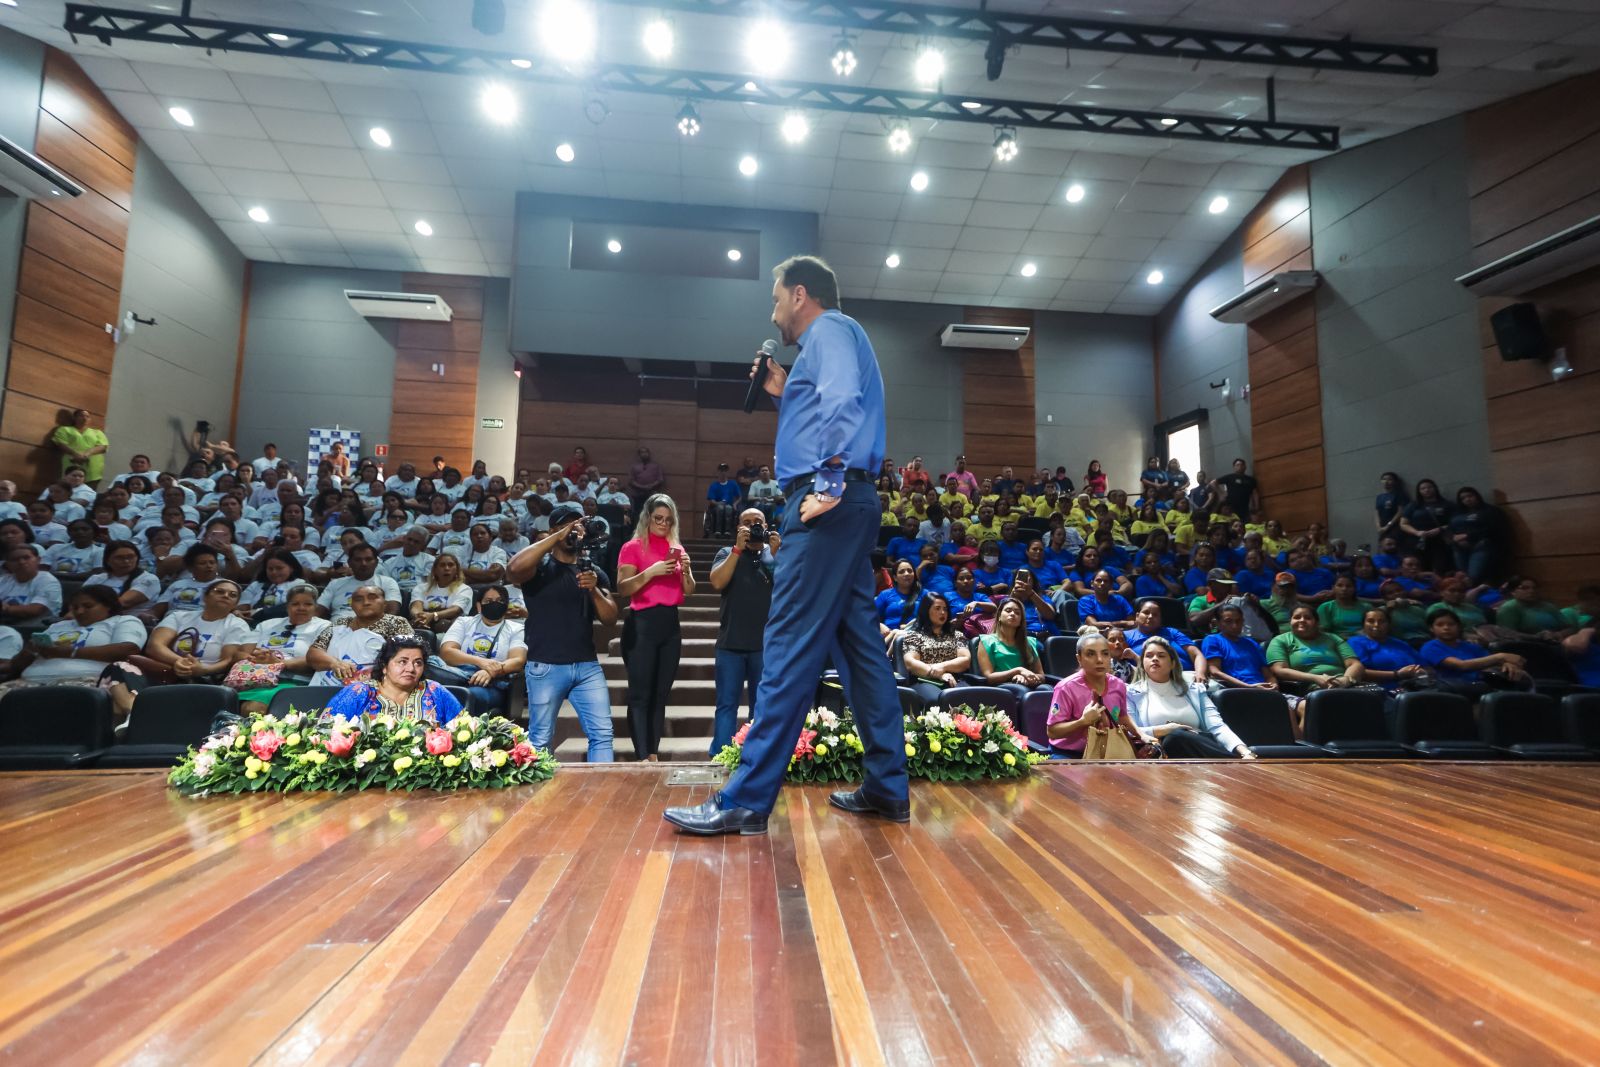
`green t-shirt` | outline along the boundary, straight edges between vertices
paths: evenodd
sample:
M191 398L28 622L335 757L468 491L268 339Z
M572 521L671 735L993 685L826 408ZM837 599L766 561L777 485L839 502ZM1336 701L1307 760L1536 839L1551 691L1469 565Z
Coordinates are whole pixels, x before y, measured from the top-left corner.
M1504 601L1497 609L1496 621L1498 625L1526 634L1534 634L1547 630L1556 630L1564 628L1565 622L1560 612L1554 605L1547 602L1524 603L1513 599Z
M1467 602L1455 605L1440 601L1428 606L1426 610L1426 619L1431 623L1432 618L1441 611L1450 610L1459 617L1464 633L1473 630L1486 624L1487 620L1485 613L1474 604Z
M1321 628L1326 632L1334 634L1342 638L1347 638L1361 632L1364 616L1370 606L1368 602L1359 600L1353 606L1348 608L1336 601L1330 600L1322 603L1316 608Z
M1406 607L1394 607L1390 609L1391 635L1404 641L1411 642L1428 639L1432 636L1428 626L1426 609L1420 605L1414 604ZM1463 616L1463 627L1469 625Z
M1561 614L1566 628L1581 629L1595 625L1596 615L1585 611L1578 604L1561 610Z
M1260 605L1274 620L1282 628L1287 628L1294 609L1299 605L1298 597L1280 599L1274 596L1260 600Z
M1344 674L1346 661L1357 657L1343 639L1324 634L1310 644L1291 633L1282 633L1273 638L1266 648L1266 660L1269 664L1282 663L1297 671L1314 674L1331 676Z
M996 672L1005 671L1025 666L1018 651L992 634L981 637L981 644L989 658L992 669ZM1030 635L1027 639L1032 655L1033 663L1039 664L1039 648L1038 641Z
M103 431L91 427L81 431L71 425L57 426L51 436L53 442L74 452L83 453L92 448L108 445L108 440ZM80 465L85 468L85 480L91 483L98 482L104 476L105 452L90 456L87 460L80 461L64 453L61 458L61 469L63 473L69 466Z

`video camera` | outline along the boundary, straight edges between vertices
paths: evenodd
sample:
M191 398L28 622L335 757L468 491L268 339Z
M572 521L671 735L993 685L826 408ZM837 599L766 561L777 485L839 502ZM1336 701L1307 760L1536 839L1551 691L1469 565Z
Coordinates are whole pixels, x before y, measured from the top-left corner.
M576 568L580 574L594 571L594 558L605 550L609 540L610 530L609 524L603 519L598 517L588 517L572 524L565 536L566 546L580 556Z

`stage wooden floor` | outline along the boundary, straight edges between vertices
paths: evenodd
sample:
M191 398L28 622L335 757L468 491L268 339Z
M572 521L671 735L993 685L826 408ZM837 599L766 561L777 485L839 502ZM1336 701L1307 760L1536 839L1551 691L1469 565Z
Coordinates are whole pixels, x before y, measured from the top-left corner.
M827 808L823 788L789 789L767 838L684 839L659 820L662 805L700 800L706 787L668 787L665 768L563 769L552 783L510 793L183 800L152 774L0 775L0 1055L16 1064L450 1064L1195 1063L1594 1064L1600 1057L1600 768L1322 763L1053 767L1020 784L915 787L911 827L859 820Z

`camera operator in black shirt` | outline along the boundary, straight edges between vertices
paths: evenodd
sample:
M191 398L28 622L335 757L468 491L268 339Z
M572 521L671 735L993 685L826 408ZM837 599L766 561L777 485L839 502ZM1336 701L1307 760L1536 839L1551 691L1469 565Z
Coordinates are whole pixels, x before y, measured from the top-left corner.
M709 753L714 756L732 740L742 688L746 689L751 718L755 712L755 698L763 667L763 634L770 607L775 554L781 542L777 531L766 527L763 512L752 506L740 513L733 546L721 549L715 558L709 577L711 587L721 594L720 623L715 655L716 705L713 742Z
M607 681L594 649L593 621L614 622L620 609L609 594L609 578L590 558L603 550L606 533L603 521L586 519L581 506L561 503L550 513L550 533L516 554L507 565L507 581L522 585L527 613L525 631L527 650L526 677L530 744L548 752L561 702L569 699L588 740L588 763L613 761L613 730Z

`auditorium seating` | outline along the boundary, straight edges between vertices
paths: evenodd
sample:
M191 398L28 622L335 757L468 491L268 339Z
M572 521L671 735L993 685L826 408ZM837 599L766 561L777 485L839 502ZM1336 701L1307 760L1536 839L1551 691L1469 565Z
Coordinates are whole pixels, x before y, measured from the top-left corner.
M1600 692L1565 695L1562 701L1563 724L1566 741L1581 745L1586 749L1600 756Z
M188 748L203 741L212 730L212 724L218 713L237 713L238 700L236 691L223 686L182 684L153 687L141 694L119 743L105 751L96 762L96 767L171 767Z
M1440 691L1420 691L1400 694L1396 699L1395 738L1412 753L1429 758L1461 760L1494 759L1500 755L1493 746L1481 740L1471 704L1464 696Z
M64 686L15 689L0 697L0 770L60 770L92 765L113 740L113 713L108 693L95 687Z
M1582 744L1569 739L1563 727L1561 708L1553 698L1538 693L1496 692L1484 697L1478 706L1483 740L1505 754L1519 759L1536 760L1586 760L1598 758L1595 752Z
M1383 693L1362 689L1326 689L1312 692L1306 699L1304 731L1306 741L1337 757L1362 758L1401 758L1408 755L1407 749L1393 738L1385 718L1385 697Z
M1332 755L1320 746L1296 740L1288 708L1283 697L1276 692L1248 689L1227 689L1218 694L1214 702L1224 722L1260 757L1270 759L1326 757Z

